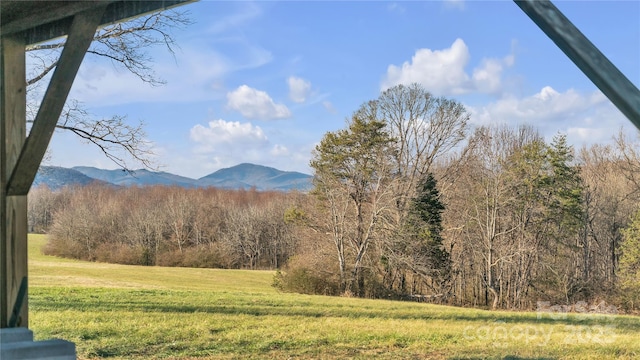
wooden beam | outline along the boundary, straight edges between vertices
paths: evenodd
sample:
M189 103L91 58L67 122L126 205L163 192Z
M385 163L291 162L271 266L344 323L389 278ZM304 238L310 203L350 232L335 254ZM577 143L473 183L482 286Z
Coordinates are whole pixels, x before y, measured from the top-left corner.
M578 67L629 120L640 130L640 90L619 71L598 48L575 27L571 21L567 18L548 0L515 0L515 2L538 26Z
M18 161L9 178L6 190L8 195L27 195L47 148L78 70L87 50L92 42L95 32L103 15L104 7L89 10L75 15L70 29L68 38L46 92L29 134L20 153Z
M26 293L27 259L27 196L7 196L5 189L8 177L17 162L26 135L26 91L25 68L25 47L24 38L19 36L8 36L0 39L0 145L0 183L2 187L0 191L0 328L8 327L13 314L13 326L28 327L28 317ZM24 294L23 299L18 299L19 293ZM21 293L20 289L21 284L25 284Z
M17 15L16 18L4 23L0 26L0 30L3 35L21 32L47 24L61 19L73 17L75 14L89 10L104 3L105 5L116 0L97 0L93 1L75 1L39 2L23 2L23 6L14 10L21 13Z
M7 16L7 21L0 23L0 34L4 35L16 33L23 33L27 45L45 41L67 35L73 16L78 13L102 6L107 6L100 21L99 25L105 25L123 21L147 13L164 10L194 1L193 0L95 0L93 1L53 1L49 2L37 1L17 1L6 4L6 9L17 12L15 16Z

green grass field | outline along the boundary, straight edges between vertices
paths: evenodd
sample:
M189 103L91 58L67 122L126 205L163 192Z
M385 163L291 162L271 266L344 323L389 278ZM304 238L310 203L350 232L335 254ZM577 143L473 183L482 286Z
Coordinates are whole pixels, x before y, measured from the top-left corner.
M511 312L495 312L415 303L278 293L271 285L274 272L127 266L76 261L42 255L40 249L47 240L43 236L29 235L30 269L29 324L37 339L62 338L75 342L80 359L106 358L119 359L227 359L231 358L324 359L360 358L403 359L472 359L489 358L512 359L630 359L640 357L640 318L625 316L543 314Z

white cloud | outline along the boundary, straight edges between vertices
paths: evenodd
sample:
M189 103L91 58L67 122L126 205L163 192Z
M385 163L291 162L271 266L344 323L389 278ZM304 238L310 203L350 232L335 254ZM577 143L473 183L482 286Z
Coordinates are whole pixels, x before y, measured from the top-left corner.
M291 100L297 103L302 103L306 101L310 92L311 88L311 83L308 81L298 77L291 76L287 80L288 85L289 89L289 96Z
M472 78L477 90L484 93L493 93L498 92L501 88L501 75L503 68L503 62L496 59L484 59L482 63L481 67L474 69Z
M575 127L570 127L566 129L567 137L572 137L584 141L589 141L595 139L602 140L603 133L605 133L602 128L597 128Z
M503 123L518 124L524 123L533 125L541 131L544 136L550 137L560 131L566 133L570 141L574 143L594 143L600 141L606 141L622 126L629 125L624 117L607 99L599 90L589 93L582 93L572 89L560 92L547 85L537 93L521 98L509 95L497 101L481 107L468 107L471 114L472 123L483 125Z
M449 90L458 93L461 91L460 86L465 84L468 80L468 76L464 71L464 67L467 63L469 59L469 52L467 47L462 39L456 39L450 48L442 50L418 49L410 62L404 62L401 67L393 65L388 66L386 78L383 82L383 90L398 84L403 84L407 85L416 82L423 84L428 90L440 92Z
M131 72L114 67L109 61L89 57L84 61L74 82L70 97L81 101L89 106L108 106L126 104L136 102L192 102L209 100L213 97L224 97L226 91L223 87L224 79L231 74L241 70L257 68L271 61L273 57L270 52L260 47L239 41L229 45L235 53L234 58L203 45L198 48L187 45L175 53L175 58L162 54L155 58L153 67L156 74L166 81L165 85L154 87L143 82Z
M517 98L511 95L501 99L484 107L475 113L475 120L481 123L499 121L530 121L561 120L575 118L585 118L587 113L592 110L594 106L604 103L606 98L598 96L599 92L587 95L581 94L571 88L562 94L549 86L546 86L537 93L524 98Z
M420 83L429 91L439 95L458 95L471 92L492 93L500 92L502 87L502 72L504 67L513 65L515 56L509 55L502 59L489 58L483 59L480 66L474 69L471 76L464 70L470 59L469 49L463 40L459 38L452 43L451 47L440 50L433 50L426 48L417 50L410 61L406 61L400 66L388 65L387 73L382 83L382 90L400 84L408 85L412 83Z
M208 122L208 128L199 124L190 129L190 139L198 144L197 152L204 153L229 150L236 147L245 147L249 146L254 147L262 147L268 144L268 140L262 129L258 126L254 126L250 123L230 122L221 119Z
M178 173L193 177L203 176L221 168L230 167L245 162L271 166L284 170L291 170L309 172L308 166L311 150L303 145L273 143L267 136L262 128L247 122L243 122L219 120L210 121L205 125L195 125L190 130L189 137L192 143L192 156L185 158L178 154L168 153L164 160L169 162L172 168L185 169Z
M274 145L270 152L271 155L274 156L286 156L290 154L290 153L287 147L282 145L281 145L278 144Z
M289 109L284 104L276 104L270 96L266 92L254 89L246 85L242 85L234 91L227 93L227 105L229 108L240 112L245 118L266 120L287 118L291 116Z

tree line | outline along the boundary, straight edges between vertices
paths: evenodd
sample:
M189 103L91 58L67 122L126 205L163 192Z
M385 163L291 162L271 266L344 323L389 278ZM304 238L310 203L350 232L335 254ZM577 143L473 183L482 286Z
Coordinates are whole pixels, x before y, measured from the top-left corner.
M50 238L48 253L98 261L162 265L279 269L273 283L282 290L334 295L423 300L465 306L531 310L539 300L560 304L604 300L630 308L637 307L640 291L640 141L621 133L610 143L574 149L562 133L547 142L533 126L490 125L471 128L469 112L456 100L434 97L419 85L399 86L384 91L377 99L364 103L347 121L346 128L326 134L313 152L310 165L314 171L314 190L309 194L164 187L136 188L84 187L53 192L41 187L30 192L29 219L33 231L48 231Z
M29 226L31 232L48 232L49 240L44 250L46 254L92 261L142 265L261 269L271 269L279 267L290 257L295 248L290 224L285 221L285 213L299 201L298 194L249 190L189 189L162 186L118 188L101 184L51 191L45 185L34 189L29 193Z
M315 242L318 234L324 234L323 258L314 249L280 275L279 285L301 291L314 292L330 290L337 293L376 297L405 297L464 305L513 309L534 309L538 300L564 304L605 299L631 308L637 303L640 280L640 258L638 254L633 218L640 210L640 146L636 138L620 133L611 144L597 145L575 150L560 133L547 142L533 126L490 125L470 128L470 115L461 104L453 100L434 97L420 85L389 88L376 99L363 104L348 120L345 129L327 133L314 151L311 166L314 170L316 214L307 218L307 236ZM330 279L325 272L334 263ZM325 286L329 278L333 286Z

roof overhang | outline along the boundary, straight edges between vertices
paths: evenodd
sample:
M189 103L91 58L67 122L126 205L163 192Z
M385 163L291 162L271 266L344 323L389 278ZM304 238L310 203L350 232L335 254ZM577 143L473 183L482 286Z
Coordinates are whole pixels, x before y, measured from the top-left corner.
M195 0L109 0L77 1L18 1L2 0L0 4L0 36L15 34L24 34L26 45L42 42L66 35L75 14L99 7L107 6L100 22L101 26L118 22L144 14L163 10L190 2Z

